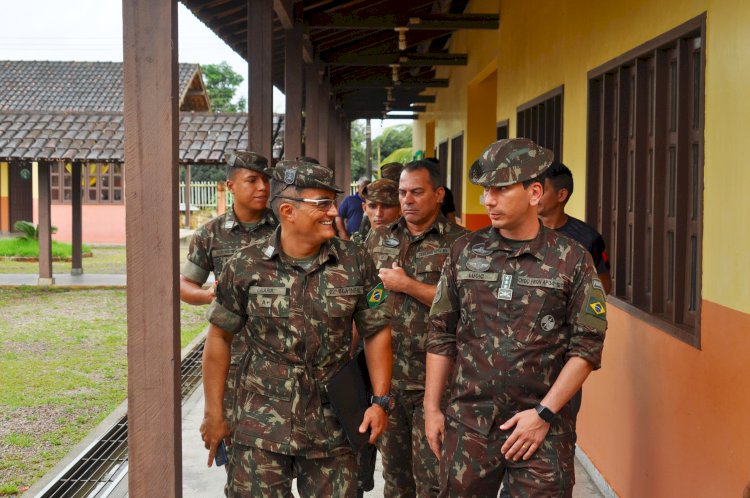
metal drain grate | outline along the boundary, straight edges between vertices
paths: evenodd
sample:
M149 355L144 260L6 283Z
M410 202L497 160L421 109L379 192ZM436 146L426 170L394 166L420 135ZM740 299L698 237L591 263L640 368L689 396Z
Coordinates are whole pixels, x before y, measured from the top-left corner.
M127 454L127 439L128 435L127 416L124 416L109 430L93 443L53 481L45 487L37 497L42 498L103 498L108 496L126 476L128 467ZM202 377L201 362L205 341L204 339L181 361L181 398L183 403L189 398L200 382Z

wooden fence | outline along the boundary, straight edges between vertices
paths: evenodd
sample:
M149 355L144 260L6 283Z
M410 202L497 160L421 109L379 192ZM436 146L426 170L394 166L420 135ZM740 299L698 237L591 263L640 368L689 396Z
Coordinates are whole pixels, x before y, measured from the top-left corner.
M191 182L190 187L190 202L191 208L197 208L201 210L206 209L216 209L218 196L217 188L218 182ZM185 210L185 183L181 182L179 188L179 202L181 210ZM226 188L226 205L230 206L233 201L232 193Z

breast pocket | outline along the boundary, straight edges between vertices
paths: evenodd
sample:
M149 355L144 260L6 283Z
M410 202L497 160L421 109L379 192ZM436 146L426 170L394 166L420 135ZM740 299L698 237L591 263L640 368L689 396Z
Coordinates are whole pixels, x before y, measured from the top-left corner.
M372 252L373 260L377 269L386 268L392 268L392 263L398 261L399 253L399 249L386 247L375 247Z
M237 248L225 248L227 249L212 250L211 253L213 268L216 277L218 278L227 262L236 252Z
M559 330L564 325L565 315L565 298L563 290L550 286L533 286L517 285L514 291L519 296L508 302L507 309L510 316L514 318L511 327L514 340L528 344L549 342L555 340Z
M247 311L249 316L272 317L289 317L290 302L289 289L285 287L250 287L248 290L248 298Z
M448 248L422 252L418 252L415 258L416 262L415 269L417 278L420 282L432 285L436 285L439 279L443 264L448 254Z

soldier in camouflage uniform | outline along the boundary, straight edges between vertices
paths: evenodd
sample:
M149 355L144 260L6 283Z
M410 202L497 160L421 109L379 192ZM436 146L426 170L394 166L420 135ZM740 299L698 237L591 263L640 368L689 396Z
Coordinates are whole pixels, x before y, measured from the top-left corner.
M380 169L380 179L386 179L391 180L398 184L401 172L403 169L403 163L392 162L381 166ZM371 229L371 224L365 208L365 215L364 215L357 231L351 235L359 234L356 240L361 241L367 236Z
M361 248L334 237L333 220L336 215L335 194L340 191L333 183L333 173L329 168L299 161L282 161L271 171L271 205L281 224L271 236L241 249L231 258L222 272L208 316L210 324L204 355L205 416L200 430L212 464L219 441L230 437L229 425L222 415L221 402L229 361L229 345L234 335L242 335L250 348L241 365L231 432L231 455L227 489L230 497L291 496L292 479L297 478L299 494L304 497L352 497L356 495L356 459L326 396L326 384L349 360L353 321L365 339L365 350L374 392L379 397L366 412L359 431L371 430L371 443L386 429L391 369L389 313L384 303L384 290L372 262Z
M472 166L469 173L472 183L485 187L485 205L493 225L462 237L453 245L442 274L430 315L425 401L426 432L432 450L441 457L441 497L496 497L504 472L509 472L509 495L516 497L539 496L571 497L574 480L574 420L569 401L592 370L599 367L607 322L605 297L590 254L575 241L542 226L537 217L537 205L543 192L539 177L552 161L552 153L527 139L513 139L494 142ZM449 404L444 417L439 405L448 377L452 379Z
M405 166L400 178L399 195L403 217L392 225L372 232L367 242L367 248L374 260L386 289L390 291L387 302L393 313L391 322L394 359L392 384L396 395L395 408L389 417L389 429L378 445L383 460L386 497L435 496L438 491L438 462L428 447L424 435L423 406L425 363L425 345L428 327L428 314L443 263L453 242L467 231L463 228L451 223L441 214L440 205L443 195L439 172L433 163L426 161L414 161Z
M213 301L215 293L215 284L204 290L203 285L212 271L217 281L221 273L223 266L238 249L254 241L268 236L275 229L277 222L271 210L266 207L269 196L269 179L264 171L269 166L266 158L253 152L245 151L234 151L227 154L227 186L234 196L234 203L230 210L201 226L192 236L187 257L181 270L180 283L180 297L182 301L195 305L209 304ZM232 344L232 360L225 390L224 410L227 417L231 414L237 365L248 348L237 336Z
M364 200L363 207L365 214L363 221L367 220L367 230L364 232L362 227L350 237L350 240L362 246L370 235L372 227L376 229L382 227L389 225L398 219L401 213L398 195L398 183L388 179L379 179L365 187L362 194Z

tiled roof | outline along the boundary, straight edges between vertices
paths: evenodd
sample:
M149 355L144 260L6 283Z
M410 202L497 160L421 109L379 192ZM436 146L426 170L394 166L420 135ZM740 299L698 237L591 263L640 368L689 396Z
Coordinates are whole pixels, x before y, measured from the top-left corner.
M122 62L42 61L0 61L0 110L30 111L123 112L123 89ZM182 63L179 67L179 94L184 95L193 77L199 69L199 65Z
M24 113L0 111L0 160L50 161L54 160L104 162L124 162L123 139L123 117L121 113ZM221 162L225 150L247 148L247 113L202 113L180 112L179 159L181 163L208 164ZM278 123L279 115L274 115L274 123ZM283 138L283 125L279 135Z

